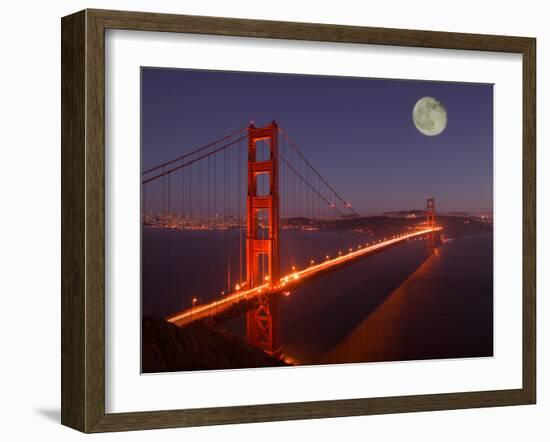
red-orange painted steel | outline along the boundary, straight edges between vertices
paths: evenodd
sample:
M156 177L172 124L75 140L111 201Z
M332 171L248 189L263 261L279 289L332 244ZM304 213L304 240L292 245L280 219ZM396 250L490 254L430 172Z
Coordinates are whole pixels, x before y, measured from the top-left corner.
M427 215L426 224L426 228L434 228L436 224L435 215L435 202L434 198L427 198L427 206L426 217ZM435 247L435 232L430 232L427 237L427 243L428 247L433 248Z
M278 130L277 123L274 121L268 125L257 129L252 123L248 129L248 178L247 211L246 264L247 286L251 288L263 285L267 281L271 284L279 282L279 202L278 179L278 142L277 138ZM280 349L278 331L278 296L273 293L267 293L258 297L259 306L247 314L247 341L269 353L279 355ZM269 192L265 195L258 195L258 176L266 173L269 177ZM257 159L257 143L265 139L269 147L269 159ZM259 211L266 213L268 218L267 233L263 238L259 233ZM261 275L260 262L267 262L267 272Z

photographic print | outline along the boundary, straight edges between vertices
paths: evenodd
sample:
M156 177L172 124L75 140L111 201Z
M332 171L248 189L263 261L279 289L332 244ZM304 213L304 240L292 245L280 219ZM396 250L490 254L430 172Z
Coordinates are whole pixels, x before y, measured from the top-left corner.
M327 364L362 363L493 356L493 84L176 69L143 67L141 71L141 299L142 310L141 363L142 373L300 366Z

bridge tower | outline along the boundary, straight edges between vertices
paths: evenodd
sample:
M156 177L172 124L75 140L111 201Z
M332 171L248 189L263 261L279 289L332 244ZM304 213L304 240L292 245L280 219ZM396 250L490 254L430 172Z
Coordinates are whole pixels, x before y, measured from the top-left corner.
M279 201L278 178L278 127L275 121L259 129L252 124L248 127L248 177L247 210L246 263L246 272L248 288L257 287L267 282L271 287L279 282ZM251 344L258 347L271 354L279 353L278 324L278 298L275 293L268 292L258 296L259 306L247 314L247 341ZM265 139L269 147L269 157L258 159L257 143ZM258 179L262 174L269 183L269 190L264 194L258 194ZM262 213L267 219L267 234L262 234L259 221ZM264 266L264 279L260 272Z
M434 198L427 198L426 223L426 228L433 228L436 226L435 215L435 203ZM435 248L435 234L436 233L432 232L427 235L427 243L429 248Z

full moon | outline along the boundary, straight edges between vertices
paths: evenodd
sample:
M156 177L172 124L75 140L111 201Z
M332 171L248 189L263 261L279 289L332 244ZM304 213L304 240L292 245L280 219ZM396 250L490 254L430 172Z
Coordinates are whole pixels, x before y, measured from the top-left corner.
M423 97L416 102L413 111L413 121L417 129L423 134L429 136L434 136L440 134L445 129L447 122L447 113L445 108L442 103L432 97Z

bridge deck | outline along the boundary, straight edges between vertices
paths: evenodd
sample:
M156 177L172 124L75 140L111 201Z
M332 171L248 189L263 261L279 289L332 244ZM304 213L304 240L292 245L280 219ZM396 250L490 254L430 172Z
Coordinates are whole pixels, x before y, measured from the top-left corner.
M184 310L167 318L169 322L182 326L204 318L215 316L234 306L239 302L252 299L260 294L270 292L277 292L282 293L303 284L306 280L325 275L353 262L380 252L386 249L411 239L425 235L429 233L442 230L441 226L396 236L369 246L362 247L350 252L291 273L282 277L276 285L271 287L269 283L250 289L236 291L219 300Z

